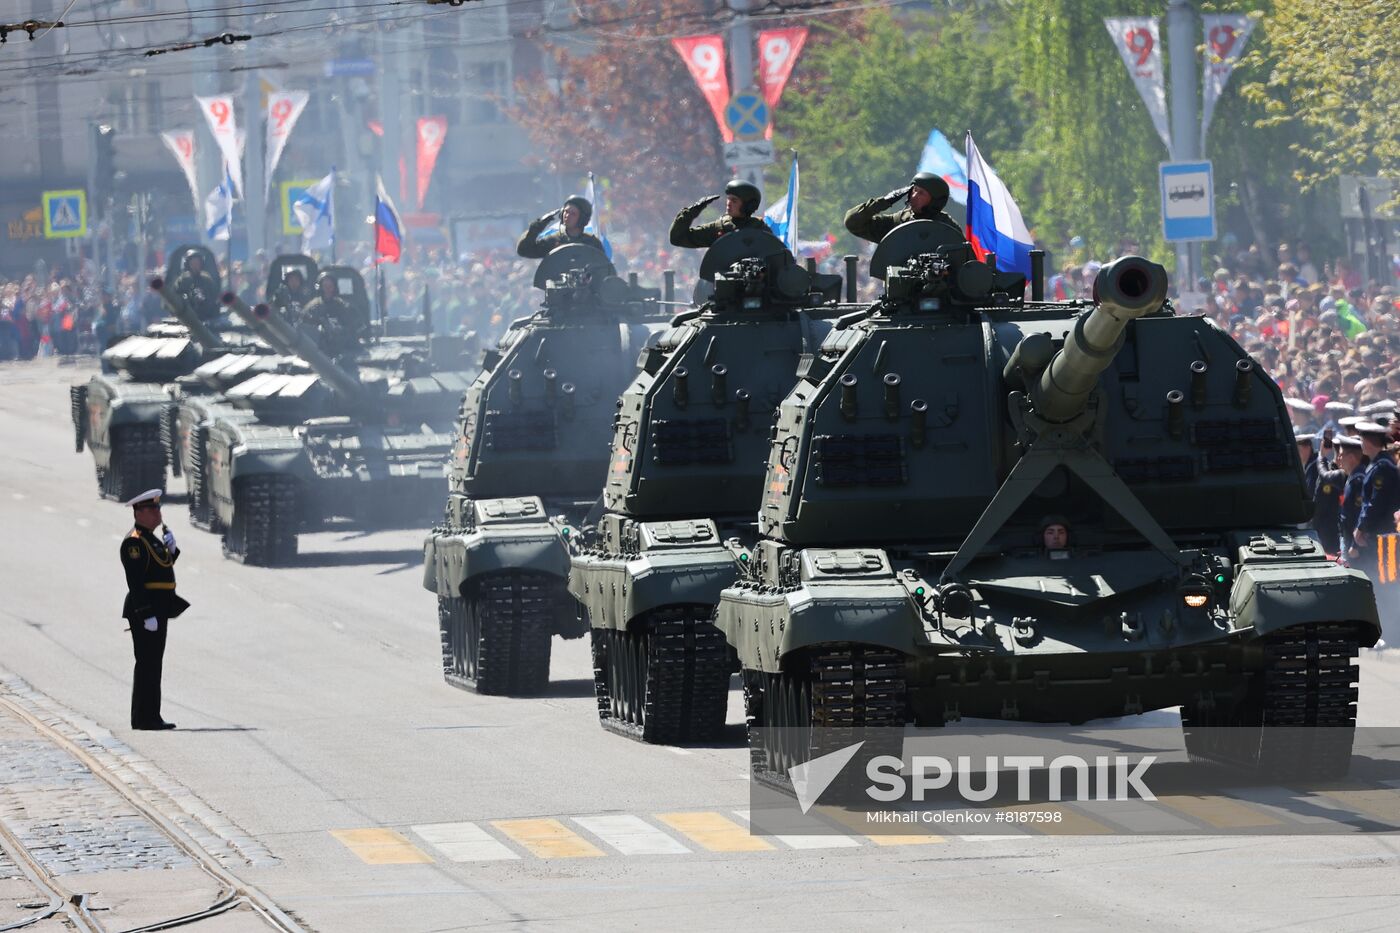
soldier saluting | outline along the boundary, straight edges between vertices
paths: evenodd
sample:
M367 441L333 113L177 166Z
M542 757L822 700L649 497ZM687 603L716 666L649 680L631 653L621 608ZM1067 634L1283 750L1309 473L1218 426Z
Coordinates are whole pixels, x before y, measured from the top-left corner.
M182 272L173 284L174 289L195 312L201 320L208 321L217 317L219 313L219 292L217 283L211 274L205 270L203 257L198 252L188 252L184 258Z
M727 184L725 190L725 215L716 221L698 226L690 225L708 205L722 196L718 195L706 197L682 209L678 214L669 232L670 243L676 247L705 249L709 247L723 235L742 229L767 227L763 221L753 216L761 202L761 191L750 183L735 179Z
M597 237L584 231L592 216L593 208L590 201L577 194L566 199L563 207L545 214L530 224L517 243L517 254L524 258L542 259L559 246L578 243L603 251L602 243ZM563 229L549 234L541 235L544 230L557 220Z
M928 172L918 172L909 184L899 187L882 196L871 199L849 210L844 218L849 233L878 244L893 228L910 221L927 219L944 224L962 236L964 230L943 210L950 196L949 187L943 178ZM895 213L881 213L905 198L908 207Z
M173 729L175 724L163 720L160 712L162 667L168 621L180 615L190 605L175 593L174 564L179 554L173 533L163 526L160 508L161 490L152 488L127 502L134 510L134 528L120 543L120 556L129 587L122 613L130 624L135 659L131 709L131 728L142 730Z

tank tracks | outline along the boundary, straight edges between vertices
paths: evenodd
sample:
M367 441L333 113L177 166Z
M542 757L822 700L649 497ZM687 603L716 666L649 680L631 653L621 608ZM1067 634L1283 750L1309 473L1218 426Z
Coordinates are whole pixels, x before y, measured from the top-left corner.
M865 740L864 754L902 754L902 730L908 718L903 654L888 649L861 645L832 645L808 656L807 662L777 674L745 670L745 707L750 749L750 769L753 779L790 795L793 791L788 769Z
M298 509L296 480L281 476L255 476L237 481L234 492L234 516L230 525L223 533L223 550L226 557L247 564L259 566L285 565L295 558L297 551Z
M444 680L454 686L486 695L538 695L547 691L553 634L560 581L556 577L536 573L510 572L489 577L476 584L471 598L439 597L439 618Z
M191 523L198 527L215 532L219 531L217 518L214 514L209 497L207 470L207 458L208 428L203 426L196 426L191 433L190 463L186 475L186 482L188 506Z
M141 425L124 426L114 430L111 440L111 455L108 468L96 470L99 490L102 497L123 503L149 489L164 488L166 476L166 458L161 442L159 425Z
M160 419L160 433L162 445L168 461L168 465L172 476L177 477L181 475L182 466L177 419L178 403L172 402L165 405L162 409Z
M1244 699L1231 708L1221 709L1202 704L1183 709L1181 724L1191 760L1254 771L1272 778L1299 780L1325 780L1344 776L1348 769L1354 735L1359 672L1354 662L1359 653L1359 639L1355 627L1344 623L1318 623L1289 628L1261 639L1265 662Z
M725 725L729 681L733 668L731 651L721 632L710 622L710 606L684 606L655 611L641 618L631 630L592 629L592 647L596 695L601 726L610 731L646 743L671 744L714 741L722 735Z

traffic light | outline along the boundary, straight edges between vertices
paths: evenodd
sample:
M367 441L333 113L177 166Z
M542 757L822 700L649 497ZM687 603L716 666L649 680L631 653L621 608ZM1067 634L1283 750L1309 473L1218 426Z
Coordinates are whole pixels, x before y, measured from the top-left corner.
M94 175L94 188L93 195L95 203L102 206L113 195L114 177L116 171L115 154L115 128L109 125L99 124L92 127L92 139Z

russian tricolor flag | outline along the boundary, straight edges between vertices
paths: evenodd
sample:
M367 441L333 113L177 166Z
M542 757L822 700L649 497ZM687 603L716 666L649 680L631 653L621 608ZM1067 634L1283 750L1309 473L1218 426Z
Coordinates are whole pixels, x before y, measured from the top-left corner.
M995 253L998 270L1023 273L1029 281L1031 274L1030 251L1033 246L1033 240L1019 210L1004 183L983 159L969 131L966 137L967 172L969 185L967 207L966 237L980 261L988 253Z
M376 242L375 247L376 263L385 262L396 263L400 262L403 238L401 219L391 199L384 188L381 177L376 176L376 197L375 212Z

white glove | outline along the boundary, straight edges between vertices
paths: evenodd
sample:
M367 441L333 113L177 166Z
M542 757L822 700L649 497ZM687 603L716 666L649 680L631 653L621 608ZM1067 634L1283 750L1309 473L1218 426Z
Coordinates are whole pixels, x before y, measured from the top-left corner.
M158 631L158 621L156 617L149 617L144 622L144 627L147 631L154 632Z
M164 532L163 539L166 549L173 553L177 550L176 541L173 532L168 529Z

